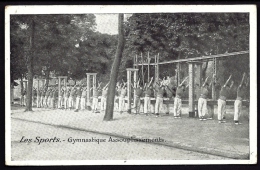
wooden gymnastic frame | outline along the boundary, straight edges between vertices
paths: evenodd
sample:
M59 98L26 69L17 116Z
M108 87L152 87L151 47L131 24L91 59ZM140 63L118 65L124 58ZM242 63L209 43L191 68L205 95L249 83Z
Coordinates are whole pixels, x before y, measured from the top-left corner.
M90 93L91 93L90 89L92 88L93 91L93 87L96 87L96 77L97 73L86 73L87 77L87 107L89 111L91 107L89 106L91 106L90 101ZM93 79L93 82L91 87L90 81L91 75Z
M58 94L60 97L61 91L61 83L63 79L64 82L64 87L67 88L67 76L58 76Z
M134 85L135 87L138 80L138 69L134 68L128 68L126 69L127 71L127 112L130 113L131 113L131 103L132 99L131 92L131 82L132 82L131 78L132 72L134 75Z
M136 67L139 65L145 66L146 65L155 65L156 69L155 73L156 80L158 80L159 72L159 65L162 64L178 63L182 63L183 62L188 63L189 67L189 116L191 117L195 117L194 102L194 75L195 71L194 67L196 63L198 71L197 69L200 82L199 81L199 85L201 85L201 81L202 63L200 62L207 61L213 61L214 66L213 67L213 74L215 74L217 78L217 59L220 58L231 56L236 56L244 54L249 54L249 51L239 51L241 52L236 52L221 54L206 56L191 58L175 60L160 62L159 61L159 54L157 59L155 59L155 63L138 63L134 63L134 67ZM212 96L213 100L217 100L216 99L215 87L213 83L212 86ZM213 114L214 107L210 106L209 108L211 113ZM176 75L179 76L179 73ZM177 72L179 71L178 69Z

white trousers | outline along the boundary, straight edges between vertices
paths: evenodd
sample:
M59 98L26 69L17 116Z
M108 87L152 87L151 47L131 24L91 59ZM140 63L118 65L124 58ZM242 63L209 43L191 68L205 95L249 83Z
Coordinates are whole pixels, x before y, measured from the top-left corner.
M58 108L61 108L63 104L63 100L62 96L59 96L58 101Z
M238 121L242 112L242 101L240 100L235 100L234 105L234 121Z
M47 102L48 107L51 107L51 97L48 97Z
M52 97L51 100L51 106L52 108L56 108L55 103L55 98Z
M77 97L76 100L76 109L79 109L80 103L80 101L81 97Z
M73 108L74 106L74 101L72 97L69 97L68 102L68 104L69 108Z
M226 110L226 101L219 99L218 100L218 120L222 120L225 114Z
M102 111L106 109L106 97L103 97L102 95L101 100L101 109Z
M150 109L151 105L151 98L149 97L144 97L144 113L148 113L148 109L150 113L151 111L151 107Z
M37 108L41 107L40 106L41 101L40 98L41 100L40 96L37 95Z
M40 101L41 99L40 103L40 107L44 107L44 97L42 95L41 97Z
M163 107L163 98L162 97L158 97L156 98L155 109L155 113L159 113L160 111Z
M201 98L199 98L198 103L198 113L199 117L202 117L203 115L203 117L208 114L207 103L207 99Z
M135 96L134 101L134 106L136 113L139 113L141 104L140 99L140 97Z
M27 99L25 94L24 99L24 104L26 107L27 103Z
M64 100L64 108L67 109L68 107L68 97L65 97Z
M173 109L174 113L174 116L181 116L181 114L182 110L181 112L182 104L182 100L179 98L175 97L174 101L174 105Z
M45 95L44 100L44 107L47 107L47 99L48 99Z
M124 111L125 104L124 97L119 97L119 105L118 103L119 107L119 111Z
M98 98L93 98L92 107L93 110L97 110L98 104Z
M84 110L86 105L86 101L85 97L81 97L80 104L81 106L81 110Z

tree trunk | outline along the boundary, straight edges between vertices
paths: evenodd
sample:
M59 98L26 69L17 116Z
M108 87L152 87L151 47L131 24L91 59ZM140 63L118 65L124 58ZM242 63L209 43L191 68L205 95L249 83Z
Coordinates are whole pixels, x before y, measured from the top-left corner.
M27 57L27 62L28 78L28 84L26 100L27 100L26 106L26 110L24 111L32 111L32 96L33 80L33 58L34 52L33 54L34 42L34 38L35 24L33 19L32 18L31 25L31 33L30 40L29 53Z
M119 14L118 19L118 43L115 57L112 68L111 69L110 77L110 81L108 89L107 101L106 105L107 105L104 118L103 120L106 121L112 120L113 118L114 101L116 84L117 80L118 72L121 60L124 47L124 28L123 26L124 14Z

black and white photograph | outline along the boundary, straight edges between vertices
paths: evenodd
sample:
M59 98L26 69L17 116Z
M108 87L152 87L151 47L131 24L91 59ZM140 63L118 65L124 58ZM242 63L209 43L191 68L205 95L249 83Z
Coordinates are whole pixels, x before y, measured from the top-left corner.
M256 5L106 5L66 5L28 6L6 6L5 15L5 130L5 157L6 165L14 166L33 165L149 165L224 164L257 164L257 86Z

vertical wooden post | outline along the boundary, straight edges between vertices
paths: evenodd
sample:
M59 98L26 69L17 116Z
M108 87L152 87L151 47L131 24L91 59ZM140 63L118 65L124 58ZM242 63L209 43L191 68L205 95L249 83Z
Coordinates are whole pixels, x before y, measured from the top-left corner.
M97 87L96 82L96 75L94 73L93 78L93 88L96 87Z
M196 76L198 81L197 82L198 86L199 84L199 88L200 88L202 84L202 63L200 62L196 62L197 69L196 70ZM196 113L195 117L198 117L198 112L198 111L194 113ZM196 110L198 110L198 104L196 103L194 104L197 106ZM199 96L196 96L196 100L198 100ZM198 93L195 94L198 95ZM199 90L200 90L200 89L196 89Z
M135 81L134 85L136 88L138 80L138 74L137 76L138 70L139 69L135 69L131 71L134 71L134 83Z
M133 68L137 67L136 66L135 59L135 55L133 58Z
M130 113L131 113L131 70L129 69L127 69L127 96L128 100L127 105L127 112Z
M157 63L156 65L157 61L157 56L155 55L154 68L155 72L154 77L155 75L155 82L158 82L157 75Z
M196 75L198 78L198 83L201 88L202 82L202 63L198 62L196 63L197 65L197 70Z
M194 64L195 63L191 62L187 64L189 64L189 117L193 117L195 116L194 107Z
M127 68L127 92L128 104L127 108L128 108L127 112L130 113L131 113L131 99L132 101L131 93L132 95L131 91L132 87L131 89L131 73L134 72L134 85L135 87L137 82L138 76L137 78L138 69Z
M144 86L144 69L143 62L144 62L142 53L141 52L141 56L142 68L142 80Z
M178 61L177 66L177 76L176 74L177 78L176 76L177 80L177 84L178 86L181 82L180 81L180 63Z
M58 96L60 96L61 92L61 77L58 77Z
M156 71L157 73L156 78L157 76L157 80L159 80L159 57L160 59L159 54L158 52L157 62L156 66L157 64L157 71Z
M148 71L148 73L147 84L150 80L150 64L149 51L148 52L148 69L147 67Z
M87 73L87 106L90 107L90 74Z
M216 100L216 93L215 84L216 83L212 83L212 99L215 100ZM215 74L216 75L216 62L217 64L216 59L217 58L213 58L213 76ZM216 76L215 78L213 81L215 82L216 80Z
M39 82L39 78L37 78L37 99L39 96L39 86L40 88ZM38 102L38 101L37 100L37 102Z

